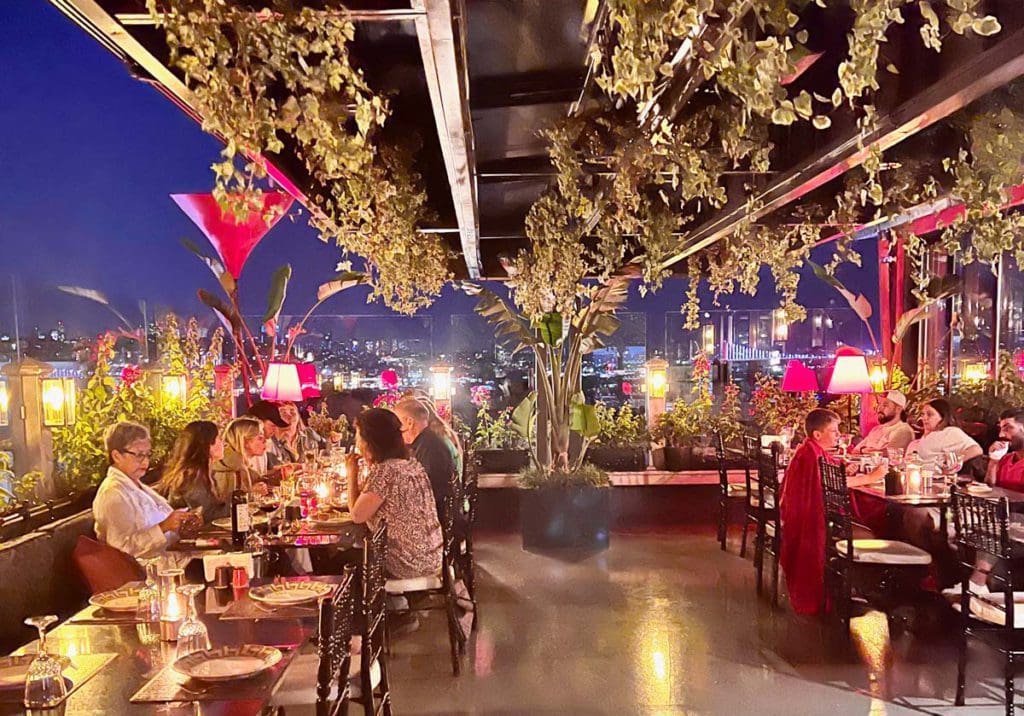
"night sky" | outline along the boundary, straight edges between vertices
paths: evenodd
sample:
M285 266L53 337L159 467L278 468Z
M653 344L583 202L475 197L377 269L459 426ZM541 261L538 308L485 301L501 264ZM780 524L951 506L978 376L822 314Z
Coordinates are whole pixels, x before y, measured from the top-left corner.
M11 276L17 285L21 325L49 327L62 318L73 335L111 326L113 317L101 307L56 291L59 283L100 289L133 321L139 317L138 301L145 298L151 311L174 310L180 314L208 316L194 295L197 287L217 290L212 274L178 244L185 236L206 247L206 239L169 198L170 193L208 191L212 185L211 162L217 158L220 144L155 90L132 78L120 62L45 0L9 0L0 3L0 156L0 329L12 330ZM331 276L339 251L321 242L301 217L281 220L254 251L243 274L243 304L247 312L262 313L269 274L279 265L290 262L294 271L285 312L305 311L314 300L317 285ZM666 312L679 310L686 282L673 279L655 296L632 298L628 309L648 312L648 335L665 335L659 326ZM365 292L351 291L324 306L329 313L387 313L384 307L365 304ZM449 313L471 313L473 301L449 290L429 312L445 324ZM812 278L805 281L800 296L808 305L823 306L837 296ZM844 273L843 279L867 292L878 283L871 269ZM771 305L770 279L755 298L737 297L730 301L735 308ZM865 265L873 266L874 257L865 255Z

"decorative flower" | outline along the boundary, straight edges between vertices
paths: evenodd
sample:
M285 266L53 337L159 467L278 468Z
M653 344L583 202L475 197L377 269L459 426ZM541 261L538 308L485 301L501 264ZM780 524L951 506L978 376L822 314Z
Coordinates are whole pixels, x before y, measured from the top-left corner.
M400 393L394 390L389 390L389 391L376 397L373 402L373 407L378 408L385 408L390 409L401 400L402 396Z
M479 408L485 407L489 407L491 401L492 391L490 387L486 385L477 385L479 386L474 386L470 389L471 397L471 403Z
M132 387L142 376L142 372L138 365L126 365L122 370L120 374L120 379L123 387L128 388Z
M399 380L396 371L389 369L385 369L381 374L380 379L382 387L389 391L393 391L397 388Z

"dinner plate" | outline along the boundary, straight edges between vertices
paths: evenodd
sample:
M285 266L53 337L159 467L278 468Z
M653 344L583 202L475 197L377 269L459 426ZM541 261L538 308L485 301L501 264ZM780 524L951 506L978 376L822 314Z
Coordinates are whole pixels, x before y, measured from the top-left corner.
M138 606L139 587L125 587L93 595L89 600L90 605L109 611L122 613L129 612L135 613Z
M232 522L230 517L214 519L211 523L212 525L218 528L226 530L232 530ZM256 514L251 516L252 523L257 525L266 524L268 521L268 517L264 514Z
M29 667L35 655L33 654L20 655L0 657L0 690L15 689L24 688L25 681Z
M326 513L321 513L315 514L312 518L313 523L320 526L324 526L339 525L351 521L351 517L350 513L333 510Z
M323 582L311 581L292 581L258 586L249 589L249 597L255 601L274 606L288 606L301 604L317 600L330 594L333 590L332 586Z
M966 490L970 493L976 495L983 495L991 493L994 490L991 486L984 484L977 483L967 486Z
M177 660L173 665L174 670L187 677L203 681L230 681L251 678L258 675L271 668L281 660L282 654L277 648L260 645L245 645L241 646L227 646L192 653Z

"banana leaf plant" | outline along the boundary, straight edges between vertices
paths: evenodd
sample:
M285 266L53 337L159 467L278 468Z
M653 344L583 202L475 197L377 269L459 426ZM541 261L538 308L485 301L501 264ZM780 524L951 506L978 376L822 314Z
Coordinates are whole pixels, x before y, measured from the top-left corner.
M911 327L920 323L935 314L936 310L945 300L963 292L963 279L955 274L945 276L934 277L929 281L920 298L917 306L906 311L897 319L891 338L893 345L892 357L889 368L889 375L893 375L893 363L902 343ZM949 328L939 343L944 343L949 332L957 328L958 316L952 315ZM919 372L918 378L922 377Z
M842 295L850 307L867 328L869 338L876 353L880 350L870 320L873 314L873 309L869 300L862 294L856 294L850 290L834 276L830 274L820 265L812 261L808 261L816 277L829 285Z
M493 326L498 339L513 339L516 343L513 353L528 349L533 351L537 364L537 391L530 394L513 410L512 426L528 441L533 464L545 473L573 471L580 469L588 446L600 429L595 406L586 403L580 387L583 356L605 345L605 340L619 329L620 320L614 315L627 299L630 275L616 275L597 285L581 288L576 300L576 307L571 317L555 312L545 314L532 321L520 313L505 299L478 284L463 282L461 286L468 294L480 296L475 311ZM582 437L582 446L577 455L570 455L570 435L575 432ZM538 431L538 405L541 401L546 408L546 420L539 421L544 430Z

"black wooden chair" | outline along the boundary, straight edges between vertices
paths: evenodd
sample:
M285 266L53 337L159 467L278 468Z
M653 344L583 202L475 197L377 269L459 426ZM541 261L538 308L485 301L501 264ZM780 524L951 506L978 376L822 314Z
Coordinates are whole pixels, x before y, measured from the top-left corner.
M756 500L757 531L755 542L755 561L757 594L761 595L763 588L763 571L765 555L769 555L772 559L771 603L774 608L778 605L779 577L779 557L782 541L782 529L778 506L780 496L779 463L780 447L777 443L766 449L761 448L759 438L755 452L757 463Z
M461 502L463 515L460 538L456 546L456 557L457 573L462 579L468 592L473 611L471 630L475 631L478 624L478 602L476 590L474 546L473 539L477 516L479 459L475 453L469 453L465 463L463 481L463 493Z
M824 574L826 600L830 597L845 634L849 637L849 625L852 614L854 577L859 582L865 577L875 584L882 586L883 590L874 600L876 606L889 613L895 597L906 594L915 587L926 574L932 558L927 552L907 543L887 540L854 538L853 513L844 467L819 457L819 467L823 494L826 536Z
M746 500L747 492L743 486L734 486L729 484L724 439L721 433L715 433L713 437L714 448L718 467L720 492L719 497L719 520L717 537L721 548L724 552L726 548L730 507L733 501L741 499ZM741 556L745 556L746 528L745 522L743 544L741 548Z
M742 439L743 443L745 490L744 519L740 556L745 558L749 528L753 524L755 536L757 533L760 520L759 512L757 486L757 473L761 449L759 436L744 435Z
M465 651L467 638L459 622L456 610L457 600L454 589L455 573L455 516L458 508L455 495L447 495L444 501L442 526L442 568L440 574L404 579L387 579L385 587L388 596L395 598L404 597L409 606L390 609L395 614L442 609L446 612L450 651L453 675L458 676L461 672L461 656ZM412 606L414 600L417 606Z
M965 696L968 637L973 637L1004 655L1004 678L1005 712L1009 715L1014 713L1014 671L1024 653L1024 612L1017 614L1013 592L1014 574L1020 571L1020 561L1024 556L1024 545L1009 538L1009 503L1005 497L995 500L973 495L957 490L952 497L957 546L963 570L959 607L961 623L957 679L956 706L964 706ZM999 561L1000 568L989 573L989 581L999 587L988 594L977 594L969 578L977 556L982 554Z
M362 703L366 716L374 716L379 713L388 716L392 714L387 659L388 650L386 572L387 538L387 525L382 523L374 533L365 540L362 570L362 585L361 596L363 621L361 631L362 640L360 654L360 693L351 700Z
M343 581L331 598L322 600L320 604L317 640L319 658L316 682L316 716L345 716L348 712L350 696L349 676L351 664L351 642L355 627L356 591L357 583L354 565L345 567Z

